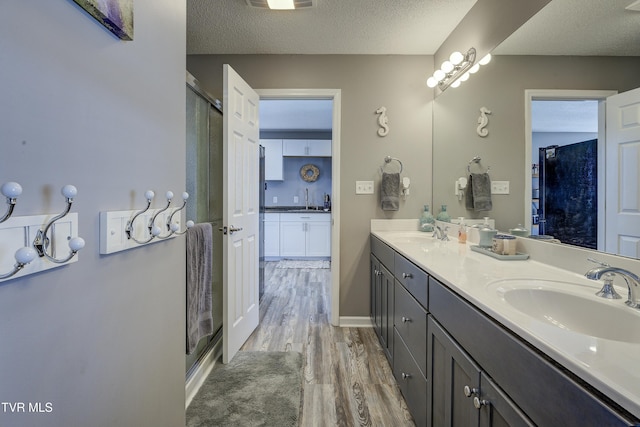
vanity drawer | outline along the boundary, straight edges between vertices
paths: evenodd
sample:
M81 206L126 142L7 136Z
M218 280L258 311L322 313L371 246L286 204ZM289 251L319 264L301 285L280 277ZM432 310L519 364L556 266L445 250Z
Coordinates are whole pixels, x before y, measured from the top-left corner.
M394 324L398 333L401 337L415 360L422 374L426 376L427 368L427 313L400 283L397 279L395 280L395 289Z
M551 362L544 356L485 315L472 305L432 277L429 277L429 311L447 331L453 337L524 412L535 424L543 426L633 426L637 425L632 418L617 412L604 396L594 390L581 386L581 381L561 366Z
M395 252L395 260L394 275L413 296L424 308L428 307L428 275L418 267L399 254Z
M395 251L390 247L384 243L379 239L372 235L370 237L371 252L391 271L394 272L394 255Z
M427 381L420 371L409 350L396 330L394 330L394 351L393 372L399 387L404 397L408 407L414 419L416 426L422 427L427 425Z

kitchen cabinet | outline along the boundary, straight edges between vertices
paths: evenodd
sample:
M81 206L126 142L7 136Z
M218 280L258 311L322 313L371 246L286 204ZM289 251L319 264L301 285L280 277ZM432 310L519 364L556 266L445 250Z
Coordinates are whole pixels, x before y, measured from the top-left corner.
M297 139L285 139L283 142L283 147L282 151L284 156L313 157L331 157L331 140L319 140Z
M284 180L283 157L283 141L280 139L261 139L260 143L265 149L265 180L271 180L282 181Z
M265 235L264 237L265 249L264 253L265 257L280 257L280 213L265 213L264 218L264 231Z
M280 213L280 257L329 257L331 254L331 221L329 213L311 213L307 214L289 213Z

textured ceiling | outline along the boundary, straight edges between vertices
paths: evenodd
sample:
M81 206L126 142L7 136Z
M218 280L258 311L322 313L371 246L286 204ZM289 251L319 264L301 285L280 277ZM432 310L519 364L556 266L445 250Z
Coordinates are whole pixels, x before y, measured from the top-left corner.
M187 54L393 54L432 55L473 5L477 0L317 0L317 7L293 11L273 11L248 7L245 0L187 0Z
M295 11L272 11L248 7L245 0L187 0L187 54L405 54L432 55L477 0L317 0L317 7ZM640 12L625 10L635 0L552 0L549 4L495 50L494 54L640 56Z

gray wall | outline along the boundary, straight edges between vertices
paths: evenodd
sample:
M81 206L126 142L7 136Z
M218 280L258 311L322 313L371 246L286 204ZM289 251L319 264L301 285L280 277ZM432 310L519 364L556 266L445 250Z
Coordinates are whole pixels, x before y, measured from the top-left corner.
M626 91L640 86L640 57L587 57L495 56L491 62L458 88L449 88L437 97L433 105L434 125L433 147L434 173L433 201L436 205L447 204L452 217L482 217L483 213L470 213L464 209L464 201L459 202L453 192L453 183L458 177L467 175L467 162L475 156L481 156L483 166L491 166L491 180L510 180L510 195L493 195L493 209L489 215L496 220L496 227L502 230L512 228L524 220L524 166L524 152L525 132L524 89L570 89ZM480 138L476 132L479 109L484 106L491 110L488 127L489 137Z
M65 205L59 190L64 184L75 184L79 191L73 210L79 214L79 233L87 241L77 263L0 284L0 402L51 402L52 413L7 413L0 408L0 424L4 427L54 426L184 426L185 272L185 242L180 238L106 256L99 255L99 211L138 209L144 205L144 191L151 188L161 195L169 189L180 195L185 185L185 110L186 2L167 0L135 0L135 41L119 41L71 1L32 0L3 2L0 15L0 129L2 152L0 156L0 183L15 179L25 188L16 208L17 216L58 213Z
M369 312L369 231L371 218L419 218L424 203L431 200L431 103L434 92L425 85L426 79L433 71L433 58L429 56L308 55L223 55L219 56L191 55L187 57L187 68L214 96L222 98L222 65L228 63L255 89L292 88L342 89L341 166L340 200L332 203L341 203L340 282L340 316L367 316ZM379 168L388 154L403 161L406 174L412 181L411 194L396 213L385 213L379 207L378 188L375 196L355 195L355 180L380 180ZM377 136L377 117L374 111L385 105L389 119L390 133L385 139Z

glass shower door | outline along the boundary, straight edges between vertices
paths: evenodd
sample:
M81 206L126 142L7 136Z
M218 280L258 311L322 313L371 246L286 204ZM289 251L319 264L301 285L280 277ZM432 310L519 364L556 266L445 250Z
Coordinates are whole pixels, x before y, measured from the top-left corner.
M214 334L201 339L193 353L186 356L186 369L187 375L196 362L221 335L222 319L222 234L216 231L222 226L222 137L223 129L222 114L207 97L196 88L187 85L186 102L186 188L190 195L186 209L186 217L197 223L208 222L213 226L212 301Z

